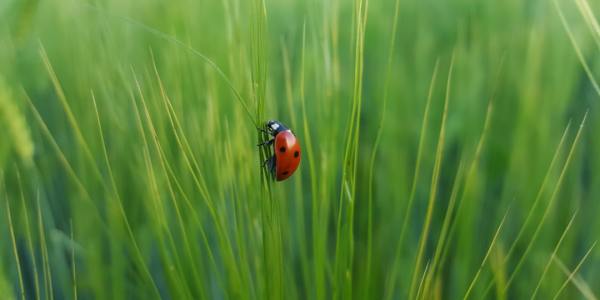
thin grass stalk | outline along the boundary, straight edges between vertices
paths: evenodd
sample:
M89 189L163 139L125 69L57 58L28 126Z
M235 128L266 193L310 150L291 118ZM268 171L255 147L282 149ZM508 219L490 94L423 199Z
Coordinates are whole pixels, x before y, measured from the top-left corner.
M390 36L390 42L388 51L386 75L385 76L385 82L383 88L383 101L380 120L369 163L368 188L367 237L367 260L365 269L366 277L363 298L367 300L371 284L372 245L373 217L373 188L375 161L385 126L385 119L387 108L387 104L389 96L389 87L394 54L396 43L396 37L398 24L398 20L400 8L400 0L395 0L394 13L392 23L392 28Z
M563 12L558 3L557 0L553 0L554 7L560 18L562 25L565 30L570 40L578 58L596 93L600 96L600 87L589 65L586 61L582 51L576 40L572 31L565 17Z
M74 300L78 300L77 279L77 275L75 257L75 243L74 236L73 223L71 218L69 223L70 231L71 252L70 259L71 257L71 262L72 288L72 296Z
M497 242L500 233L503 227L509 212L509 208L507 210L498 226L494 235L490 243L482 261L467 290L463 298L465 300L469 298L470 294L475 286L475 285L479 278L482 270L486 263L489 257Z
M360 114L362 103L362 80L364 57L364 39L367 15L368 11L368 1L356 0L354 3L355 20L356 30L354 39L355 43L354 60L354 86L353 93L352 108L347 129L342 171L342 177L338 210L338 217L336 231L336 240L333 295L334 298L348 298L352 293L352 272L354 244L353 229L353 221L355 196L356 168L358 155L360 122ZM348 208L344 209L344 199L346 198L348 202ZM342 216L345 211L344 218Z
M568 283L572 281L575 275L579 270L585 261L592 252L597 243L597 241L596 240L580 260L573 271L569 274L568 278L566 279L558 290L553 298L553 300L555 300L559 297L562 292L566 287Z
M44 222L41 209L40 198L39 191L37 197L37 204L38 230L39 236L40 250L42 258L42 264L45 283L45 294L47 299L54 300L54 292L52 276L52 271L48 251L44 226Z
M150 118L144 94L139 81L134 70L132 69L133 77L142 106L140 110L134 98L132 100L135 110L135 114L138 130L143 142L143 156L146 169L146 173L150 182L150 197L153 202L155 215L158 221L156 225L157 234L159 235L160 249L164 259L170 263L174 262L177 267L176 269L169 268L168 272L176 278L171 278L173 286L177 288L180 296L192 297L188 286L185 286L183 280L184 277L182 273L183 267L173 235L170 229L165 205L162 200L159 184L158 174L152 163L151 146L149 139L146 135L146 130L148 130L149 134L152 139L156 138L154 126ZM142 108L146 118L146 129L144 129L144 123L142 119ZM170 253L166 250L170 248Z
M513 272L512 273L509 278L504 289L506 291L520 270L525 259L527 255L532 248L533 244L536 240L547 218L549 213L553 206L561 187L567 171L573 158L575 150L578 144L586 122L588 112L586 112L583 118L568 155L558 179L552 194L549 200L543 215L534 232L523 254L518 261Z
M306 51L306 21L303 25L302 38L300 81L299 87L300 95L300 99L302 111L302 121L305 145L305 152L304 159L308 161L311 189L312 225L313 247L313 255L315 258L320 257L319 252L320 250L319 245L316 241L321 232L321 227L318 225L319 221L319 217L322 212L319 208L319 199L317 195L317 180L316 169L314 160L315 158L312 143L311 133L308 124L308 120L306 110L305 85ZM324 298L324 278L322 262L320 259L315 259L313 264L315 287L315 294L318 299Z
M397 243L395 247L395 252L393 260L393 265L391 274L387 280L385 295L385 300L391 300L394 294L398 271L400 268L401 257L404 241L410 218L412 215L412 208L416 194L416 192L421 166L429 120L429 115L431 101L432 99L439 66L439 59L437 59L434 66L427 96L420 132L414 171L410 192L405 212L400 230L400 235Z
M26 295L23 278L23 275L21 267L21 262L17 247L16 241L15 232L12 219L12 215L8 197L5 190L6 211L7 215L7 220L11 239L11 243L13 252L15 259L15 265L17 270L19 289L20 287L20 299L25 300L26 299Z
M595 296L590 287L586 282L581 279L579 275L574 275L571 280L576 287L586 299L591 300L596 300L599 299ZM570 276L572 273L558 257L554 256L553 255L552 259L558 266L565 275Z
M101 145L104 160L107 169L110 182L111 182L112 192L117 202L118 207L129 237L134 248L135 256L139 265L142 269L147 281L149 282L152 289L156 296L161 296L154 280L144 259L127 216L120 196L118 192L113 170L111 165L106 147L106 142L104 137L103 128L94 93L92 90L91 96L96 117Z
M543 271L531 297L532 300L535 299L535 298L552 262L552 258L555 257L560 247L570 228L574 221L578 211L575 211L575 212L568 223L560 237L548 261L545 266Z
M38 265L36 256L34 255L35 251L34 247L31 227L29 217L29 210L25 200L25 197L20 172L17 170L16 174L19 188L20 197L25 228L27 244L29 252L33 255L31 255L32 270L34 282L35 299L41 299L41 298L38 269Z
M428 239L433 212L437 196L439 178L441 170L441 166L443 158L443 154L445 142L446 126L452 78L454 63L454 53L453 53L449 68L448 78L446 84L446 94L444 102L444 107L440 129L433 172L431 182L429 198L427 209L422 231L419 240L420 240L414 266L412 279L410 285L409 298L414 299L418 291L416 289L417 277L420 273L422 260L423 260L426 244Z
M571 124L570 120L565 128L565 129L557 146L552 159L547 170L541 185L536 196L536 199L530 208L527 216L523 224L520 228L516 238L511 244L509 251L503 259L503 264L506 265L512 254L520 237L524 234L525 228L533 215L533 209L538 206L536 205L542 198L543 193L550 179L553 170L562 152L565 140L570 130ZM485 294L489 293L494 283L492 278L486 286L485 290Z

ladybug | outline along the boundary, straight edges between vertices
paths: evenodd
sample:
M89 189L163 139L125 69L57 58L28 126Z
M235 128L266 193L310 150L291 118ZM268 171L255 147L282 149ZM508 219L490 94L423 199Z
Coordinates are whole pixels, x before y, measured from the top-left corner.
M299 166L301 158L301 152L299 143L296 137L288 127L287 127L279 121L271 120L265 123L266 130L260 128L258 129L274 137L273 138L257 145L260 146L273 146L274 155L269 158L263 163L263 167L266 166L271 173L272 177L279 181L283 181L292 175Z

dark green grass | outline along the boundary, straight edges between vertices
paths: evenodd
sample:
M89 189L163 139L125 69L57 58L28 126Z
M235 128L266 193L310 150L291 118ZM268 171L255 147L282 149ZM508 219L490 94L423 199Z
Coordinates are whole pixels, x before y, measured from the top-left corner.
M104 1L10 1L0 4L0 296L7 299L154 299L271 299L538 298L596 298L600 276L598 255L600 178L600 141L597 137L600 88L597 83L600 31L596 17L600 6L590 1L446 1L388 0L276 1L256 0L142 2ZM257 130L267 119L277 119L290 126L300 141L303 155L299 170L286 182L273 182L260 164L272 153L255 145L267 137Z

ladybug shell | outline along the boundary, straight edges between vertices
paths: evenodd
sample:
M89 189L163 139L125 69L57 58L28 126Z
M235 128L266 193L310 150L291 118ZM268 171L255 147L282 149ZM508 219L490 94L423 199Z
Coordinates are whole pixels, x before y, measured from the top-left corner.
M278 133L275 137L274 149L276 161L275 172L276 181L281 181L286 179L292 175L298 167L300 162L300 146L295 136L291 131L288 130Z

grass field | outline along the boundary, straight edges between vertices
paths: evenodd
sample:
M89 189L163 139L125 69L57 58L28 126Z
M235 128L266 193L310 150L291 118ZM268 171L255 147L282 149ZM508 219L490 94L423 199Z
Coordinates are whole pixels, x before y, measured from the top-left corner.
M595 299L600 293L600 217L600 89L596 78L600 75L600 2L589 0L480 1L476 0L226 0L220 1L12 0L0 1L0 299L444 299ZM297 172L285 182L272 182L260 163L272 153L255 147L265 137L255 128L274 118L291 127L302 145L302 162Z

